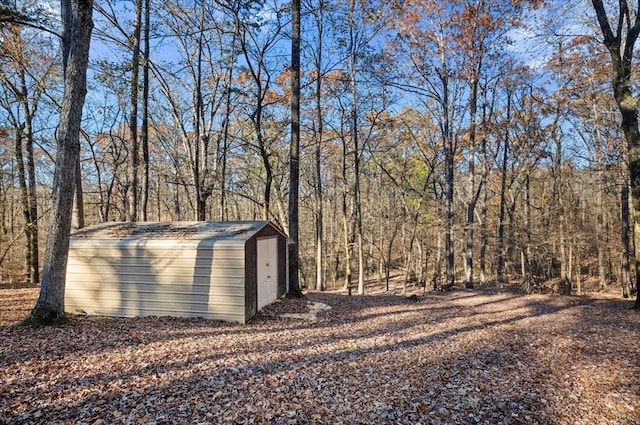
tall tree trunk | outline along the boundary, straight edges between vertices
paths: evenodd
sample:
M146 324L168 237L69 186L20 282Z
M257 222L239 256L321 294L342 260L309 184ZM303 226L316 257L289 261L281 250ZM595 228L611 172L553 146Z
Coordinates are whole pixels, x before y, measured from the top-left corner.
M227 171L227 154L229 147L229 129L232 109L231 98L234 66L236 59L236 44L239 30L238 25L238 20L234 18L234 30L231 45L231 58L228 66L225 93L226 100L224 121L223 126L223 140L221 154L220 188L221 192L220 201L220 221L228 220L226 185Z
M143 106L142 116L141 137L143 170L142 174L141 207L141 215L142 221L148 221L149 179L149 113L148 109L149 103L149 81L150 59L150 0L144 0L144 37L143 60L143 91L142 108ZM158 217L160 212L158 209Z
M489 179L490 170L487 137L483 134L481 144L482 162L482 179L483 177L481 204L480 219L480 248L479 252L480 270L480 281L483 286L486 282L486 254L488 242L487 210L488 190L487 180ZM486 129L487 123L487 102L483 102L482 111L482 127ZM488 95L487 85L484 85L483 90L485 100Z
M632 94L631 87L632 61L636 42L640 33L640 3L631 14L628 2L624 0L619 1L616 21L618 26L613 32L602 0L592 0L593 5L603 37L603 44L610 53L612 72L611 79L615 99L621 114L622 120L620 125L626 141L628 155L631 201L631 207L633 214L634 225L636 286L637 291L634 309L640 309L640 132L638 126L638 99Z
M318 136L319 137L315 154L316 158L316 186L315 190L316 212L315 228L316 244L316 278L315 289L319 291L325 291L325 286L323 273L324 241L324 217L322 184L321 165L321 154L320 145L322 138Z
M358 121L357 70L357 64L356 37L354 29L354 17L356 4L356 0L351 0L349 35L350 42L349 46L350 54L349 62L351 93L351 123L350 128L353 146L353 161L354 173L353 196L353 225L358 251L358 295L364 294L364 271L362 223L361 210L360 175L360 151L358 131Z
M352 274L352 253L354 238L351 229L349 217L348 196L348 179L346 166L348 149L346 140L343 139L342 172L342 206L343 237L345 252L345 288L350 296L352 292L351 284Z
M31 236L31 221L29 203L29 199L24 162L23 147L24 132L22 127L16 128L14 152L17 168L17 172L18 184L20 188L20 202L24 219L24 225L26 241L27 245L25 255L25 261L24 268L26 277L28 282L31 282L31 272L30 272L32 261L32 246L31 246L33 238Z
M359 210L357 213L356 232L356 239L358 250L358 295L363 295L365 290L364 283L364 276L365 272L364 261L363 242L363 238L362 221ZM357 209L360 210L359 206ZM360 196L357 198L360 199Z
M505 248L504 237L506 200L507 164L509 153L509 148L510 144L509 137L509 127L511 111L511 99L512 95L511 91L508 91L507 96L506 116L507 124L505 128L504 142L501 169L500 203L498 222L497 243L497 276L498 284L501 285L504 281L505 255Z
M602 135L601 137L598 115L598 106L594 103L592 106L593 117L595 125L595 152L597 188L596 197L596 206L597 210L596 225L596 234L601 236L605 236L604 209L603 197L604 187L604 167L602 159ZM607 282L606 272L605 255L607 248L606 244L601 241L597 246L598 272L600 290L605 289Z
M269 159L269 155L264 146L263 147L261 141L261 155L263 160L263 164L265 168L265 177L264 198L264 202L262 210L262 220L269 220L269 216L271 208L271 190L273 183L273 171Z
M453 166L454 168L454 153L447 148L447 152L445 160L445 173L446 189L445 198L446 202L445 213L445 257L446 279L448 285L455 285L454 253L453 234L453 222L454 216L453 212L454 178Z
M299 207L298 203L299 187L300 135L300 19L301 8L300 0L292 0L292 47L291 56L292 64L291 87L291 123L290 160L289 217L289 288L288 295L297 298L302 297L299 279L299 218Z
M580 242L575 239L575 233L574 235L575 253L576 273L575 271L576 281L576 293L580 296L582 293L582 284L581 265L581 261Z
M61 0L62 36L64 76L64 95L56 137L58 147L54 175L51 215L45 250L41 290L37 301L26 322L42 324L56 323L64 319L64 299L66 268L67 264L75 172L80 148L79 137L83 106L86 93L86 72L88 64L89 46L93 24L91 16L93 8L93 0Z
M530 173L527 169L525 177L525 200L524 209L525 219L526 239L524 253L525 258L524 258L522 270L522 276L528 283L531 279L531 273L530 269L531 259L531 245L532 233L531 229L532 225L531 204L531 194Z
M26 148L27 160L27 169L28 185L27 189L28 195L28 215L29 219L28 226L29 231L28 236L30 240L28 245L30 262L28 269L31 283L38 283L40 279L39 274L39 254L38 231L38 214L36 188L34 149L34 141L31 112L29 111L25 121Z
M445 156L444 162L445 170L445 259L446 277L447 285L453 286L455 282L454 250L453 231L453 223L454 215L453 211L454 197L454 181L455 149L453 135L451 134L450 123L448 75L448 70L445 69L441 71L440 77L443 87L443 98L442 103L443 113L442 132Z
M324 19L324 0L320 0L315 14L317 35L315 65L318 74L316 80L315 91L317 128L316 133L315 156L315 193L316 216L315 224L316 246L316 280L315 289L321 291L325 289L323 274L323 249L324 235L323 226L324 222L323 201L323 187L321 163L322 163L322 148L324 132L324 125L322 103L322 85L323 79L322 75L323 55Z
M567 212L565 211L563 189L562 154L562 144L559 138L556 141L556 154L554 180L554 192L552 207L556 208L558 212L557 218L559 239L560 278L561 292L566 292L566 287L570 285L571 279L569 271L569 257L567 253L567 244L566 235L569 230L565 227L568 223Z
M629 298L631 294L631 285L630 262L631 252L630 241L631 239L629 221L630 223L629 206L629 191L628 184L625 183L622 187L621 194L621 231L622 247L621 270L622 292L624 298Z
M471 84L470 111L470 118L471 122L469 135L469 139L468 178L468 192L466 232L465 275L465 288L474 288L473 277L473 267L474 227L475 227L474 220L475 209L477 201L477 197L475 185L475 165L476 143L476 120L478 87L477 76Z
M409 241L409 246L405 264L404 287L405 292L406 290L407 284L410 279L413 269L412 265L413 261L413 252L414 244L417 239L418 228L418 224L420 216L420 207L421 201L419 201L415 213L410 216L411 231ZM406 212L405 214L409 214L407 202L406 204L404 193L402 197L403 201L403 207ZM418 262L421 265L421 256Z
M19 155L21 194L25 220L25 234L27 241L27 251L25 257L26 262L25 266L28 282L39 283L38 222L38 215L35 172L33 120L33 115L37 107L37 100L29 101L34 97L39 97L39 93L33 97L27 85L25 68L21 66L19 70L19 87L12 86L13 90L18 97L24 116L17 132L20 136L20 140L15 142L21 145L16 147L16 160ZM22 153L23 147L26 158Z
M133 32L131 43L132 53L132 64L130 88L130 106L129 124L130 146L129 178L128 197L128 220L134 222L138 219L137 213L138 209L138 192L139 146L138 133L137 129L138 123L138 90L139 76L140 54L141 28L142 0L135 0L135 16Z
M441 285L441 278L442 262L443 258L442 253L442 235L437 235L436 257L434 263L434 270L432 280L432 289L434 290L438 289Z
M202 60L204 45L204 3L201 3L201 7L199 19L197 56L195 74L195 82L194 95L196 102L193 117L195 144L195 148L193 168L194 186L196 201L195 219L203 222L206 218L206 202L208 195L205 195L205 189L204 185L206 168L204 165L206 161L207 149L206 135L204 135L203 110L204 108L202 72Z
M406 293L408 283L411 277L413 271L412 267L413 259L413 250L415 239L415 235L413 231L409 239L409 246L407 252L405 263L405 271L403 281L403 293Z
M488 193L486 181L482 186L482 190L480 212L480 242L479 251L480 273L480 284L486 284L486 255L488 235L487 226L487 203ZM488 178L488 164L486 140L483 139L483 179Z
M394 223L393 231L387 242L385 264L384 263L385 277L385 284L386 292L389 292L390 286L390 274L392 251L393 247L393 243L397 234L398 228Z
M84 213L83 188L82 183L82 175L81 171L80 156L76 162L75 180L74 187L73 209L72 220L72 229L76 230L81 229L85 226Z

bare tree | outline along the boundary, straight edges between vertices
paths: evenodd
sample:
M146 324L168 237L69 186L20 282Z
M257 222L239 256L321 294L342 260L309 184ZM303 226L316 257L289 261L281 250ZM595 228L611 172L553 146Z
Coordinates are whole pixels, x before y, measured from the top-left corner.
M634 309L640 309L640 132L638 122L638 98L632 93L631 82L634 48L640 32L640 2L634 7L630 7L628 0L619 0L617 10L610 14L614 17L615 27L612 28L609 15L606 10L602 0L591 0L603 38L602 42L610 54L612 71L611 78L614 96L622 117L620 126L626 140L628 155L631 199L631 208L633 212L635 235L635 261L637 294Z
M62 40L64 79L64 95L56 137L58 147L53 184L52 206L49 230L46 243L40 295L26 322L36 324L50 324L59 322L64 319L64 300L65 284L72 211L74 181L80 146L79 139L82 111L86 94L86 73L88 62L90 38L93 25L92 18L93 0L61 0Z
M132 54L131 65L132 63L131 71L129 107L130 108L129 121L130 152L128 198L129 203L128 216L128 221L138 221L138 197L139 180L138 176L139 162L138 114L138 100L141 32L142 0L135 0L135 17L133 30L133 34L130 40Z
M299 193L300 158L300 44L301 40L300 31L300 19L301 9L300 0L292 0L291 6L292 10L292 42L291 59L292 63L291 84L291 119L290 164L289 213L289 282L288 295L297 298L302 297L299 281Z
M142 176L141 205L141 217L142 221L148 221L149 176L149 93L150 79L149 79L150 65L150 0L144 0L143 9L144 7L144 32L143 63L143 82L142 117L141 138L143 170Z
M13 130L15 139L14 152L20 190L20 198L24 219L24 233L27 244L25 260L26 275L29 282L39 283L38 210L36 179L36 156L34 149L36 145L37 121L40 109L44 106L54 81L59 73L59 68L49 52L51 48L50 43L35 33L27 24L15 23L1 27L0 44L0 88L4 95L0 103L0 107L6 111L6 120Z
M315 82L315 122L314 126L315 146L314 154L315 164L314 175L315 219L316 259L316 278L315 289L321 291L325 289L325 285L323 273L324 237L323 186L322 167L321 169L322 157L322 147L324 136L323 97L322 93L324 77L323 74L323 69L325 26L325 10L327 6L326 0L319 0L316 7L313 10L313 15L316 27L316 40L315 51L313 59L317 74Z

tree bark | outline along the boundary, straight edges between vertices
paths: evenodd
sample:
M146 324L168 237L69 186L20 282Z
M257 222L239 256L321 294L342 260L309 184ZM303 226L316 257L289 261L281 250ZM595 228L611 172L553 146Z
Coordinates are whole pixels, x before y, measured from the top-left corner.
M637 294L634 309L640 309L640 267L640 133L638 125L637 98L632 94L631 85L632 62L635 45L640 33L640 3L636 8L635 13L631 13L627 0L618 1L617 26L614 33L612 29L602 0L592 0L592 2L603 37L603 44L610 53L612 70L611 80L615 99L621 114L621 129L624 135L627 146L629 170L631 201L631 209L633 213L635 249L635 266Z
M358 250L358 295L364 295L364 269L363 246L363 237L361 205L360 172L360 150L358 132L358 98L357 94L358 82L356 75L357 71L357 54L356 35L354 27L354 20L356 1L351 0L351 4L349 22L349 64L351 93L351 113L350 128L353 146L353 162L354 172L353 195L353 223L352 227L355 233L355 240Z
M31 282L31 275L30 270L32 262L31 256L33 251L31 245L32 239L30 233L30 226L31 222L30 217L29 199L25 172L23 150L23 144L24 132L22 127L16 128L14 152L17 168L17 172L18 184L20 188L20 202L22 209L23 216L25 221L24 226L27 245L25 255L25 274L28 282Z
M128 213L128 220L134 222L138 220L138 192L139 146L138 133L137 129L138 123L138 90L139 76L140 54L141 26L142 0L136 0L135 5L135 17L132 42L132 64L130 88L130 106L129 125L130 149L128 200L129 204Z
M72 220L72 228L75 230L81 229L85 226L84 213L83 189L82 186L82 177L80 163L80 156L76 162L75 182L74 187L73 211Z
M195 147L193 167L194 185L196 201L195 219L201 221L206 220L206 206L207 200L210 194L207 189L205 183L207 171L207 166L208 136L205 132L204 113L203 74L202 66L203 62L204 38L205 15L204 10L204 3L201 3L199 18L197 57L196 59L194 81L195 79L194 97L196 101L195 108L193 115L194 137L194 149Z
M630 240L630 228L629 223L630 219L629 212L629 191L628 184L625 183L622 188L621 193L621 237L622 247L621 270L622 294L624 298L629 298L631 294L630 262L629 260L631 255Z
M316 218L315 222L316 240L316 278L315 289L321 291L325 289L323 272L324 236L323 187L321 164L322 162L322 147L324 132L322 97L322 87L323 79L322 75L323 55L324 19L324 0L320 0L315 14L317 35L315 64L318 75L316 79L315 90L317 128L316 133L315 158L315 190Z
M480 282L483 286L487 280L486 260L488 241L488 225L487 221L488 213L488 181L490 173L490 167L488 143L487 137L483 134L481 143L482 161L482 172L483 180L480 213L480 247L479 251L480 273ZM481 121L484 129L487 125L487 105L484 101L482 108L482 117ZM483 88L485 100L488 95L486 84Z
M143 80L142 119L141 134L142 156L143 167L142 178L141 203L141 217L142 221L148 221L149 179L149 113L148 109L149 103L149 86L150 54L150 0L144 0L144 37L143 60ZM161 214L158 209L158 216Z
M445 189L445 257L446 279L446 285L452 286L455 285L454 245L453 236L453 226L454 214L453 210L454 198L454 174L455 148L453 136L450 127L450 115L448 75L448 69L442 69L440 76L443 88L443 96L442 105L443 111L442 134L444 147ZM443 64L447 64L446 63L443 56Z
M46 243L40 295L26 322L34 324L53 324L64 320L64 294L73 198L74 180L79 151L79 135L84 101L86 94L86 74L91 33L93 27L92 16L93 4L92 0L61 0L63 62L64 72L64 94L59 123L56 135L58 149L55 166L49 231Z
M478 78L476 74L471 85L470 110L470 118L471 122L470 126L469 139L470 144L469 148L468 171L468 190L467 215L465 266L465 287L470 289L474 287L473 278L473 261L474 255L473 251L474 243L474 215L478 197L475 186L475 165L476 143L476 121L478 88ZM480 68L480 63L477 67Z
M342 191L341 196L342 200L341 205L344 249L345 249L345 288L349 296L352 292L351 282L352 276L352 253L354 241L353 232L350 226L348 199L348 193L347 158L348 148L346 139L343 138L342 173Z
M531 188L529 170L527 170L525 177L525 199L524 208L525 220L526 238L524 252L524 259L522 269L522 278L528 283L531 279L531 273L530 269L531 259L532 221L531 206Z
M505 253L504 232L505 234L505 218L506 198L507 162L509 154L509 131L508 126L510 122L511 108L511 98L512 94L508 90L507 97L506 115L507 125L505 129L503 153L501 168L500 204L498 222L497 243L497 280L499 285L504 283Z
M223 135L221 155L220 188L221 193L219 206L220 210L220 221L228 220L227 194L226 191L227 167L227 154L229 147L229 131L232 107L231 102L231 98L234 66L236 59L236 44L238 36L238 20L234 18L234 31L231 46L231 57L229 63L226 82L225 95L226 100L224 121L223 124Z
M291 120L290 163L289 213L289 285L288 296L298 298L302 297L299 278L299 227L298 204L299 186L300 136L300 27L300 15L301 9L300 0L292 0L292 47L291 56L292 64L291 87Z
M34 149L34 140L31 111L27 109L28 113L25 122L25 126L27 162L27 170L28 184L27 188L28 198L28 232L29 242L28 246L30 263L28 265L29 278L31 283L38 283L40 279L39 274L39 252L38 229L38 214L36 188ZM25 94L28 90L24 87Z
M604 185L604 168L602 150L603 146L598 117L598 105L592 104L593 118L595 124L595 133L594 137L597 187L596 198L597 217L596 218L596 231L598 235L604 236L606 228L605 223L605 208L603 200L603 194L605 190ZM607 250L607 244L601 242L597 244L598 273L599 285L599 290L604 290L607 284L607 279L605 259Z
M480 238L479 251L480 273L479 279L482 286L486 283L486 255L488 238L487 225L487 207L488 191L486 181L482 186L482 190L480 210ZM483 179L487 179L489 175L489 168L487 150L487 143L485 138L482 142L483 160Z

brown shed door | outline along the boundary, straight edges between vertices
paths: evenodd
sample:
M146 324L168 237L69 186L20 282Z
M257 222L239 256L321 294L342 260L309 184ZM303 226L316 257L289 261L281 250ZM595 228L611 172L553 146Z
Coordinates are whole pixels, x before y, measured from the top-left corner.
M259 310L274 301L277 297L278 272L277 237L263 238L257 240L257 309Z

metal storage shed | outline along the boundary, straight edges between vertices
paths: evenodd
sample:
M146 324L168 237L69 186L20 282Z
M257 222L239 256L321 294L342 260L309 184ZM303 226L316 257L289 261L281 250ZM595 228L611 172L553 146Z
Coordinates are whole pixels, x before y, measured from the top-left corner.
M65 311L72 313L128 317L156 315L161 316L196 317L245 323L263 307L286 292L286 236L268 221L254 222L198 222L106 223L85 228L71 235L65 294Z

